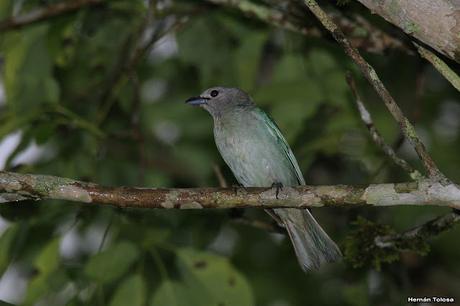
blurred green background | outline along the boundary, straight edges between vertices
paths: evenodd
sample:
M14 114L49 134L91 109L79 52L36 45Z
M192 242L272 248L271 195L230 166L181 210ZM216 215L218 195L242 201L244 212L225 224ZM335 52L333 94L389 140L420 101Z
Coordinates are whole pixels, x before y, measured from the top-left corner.
M396 146L401 156L420 168L415 154L407 143L401 143L399 130L381 102L337 44L326 34L321 37L308 37L282 30L241 14L238 10L215 6L204 1L159 1L113 0L0 34L0 169L25 173L49 174L115 186L174 187L220 186L215 169L219 168L230 186L236 182L215 149L211 118L202 110L184 105L185 99L215 85L239 87L249 92L258 105L271 114L291 145L309 184L360 184L407 181L407 175L392 165L373 143L355 108L344 75L349 69L356 76L359 90L385 139ZM445 296L460 299L459 226L429 242L432 250L423 256L415 252L405 252L394 262L377 264L365 261L358 267L348 260L323 267L319 272L303 273L299 267L288 239L284 235L272 233L237 222L242 218L272 222L262 210L228 211L123 210L58 201L45 201L38 203L0 204L0 300L17 305L131 305L135 306L202 305L255 305L278 306L315 305L405 305L408 296ZM392 49L374 53L362 51L367 60L374 66L422 138L443 172L454 181L460 182L460 95L432 67L415 55ZM396 207L392 208L315 209L313 213L334 240L344 249L346 241L353 241L354 221L360 216L402 231L449 211L445 208ZM0 0L0 20L60 2L50 0ZM404 36L355 3L339 5L331 1L320 3L347 16L358 15L405 40ZM314 19L305 9L300 9L308 26L315 26ZM281 10L286 9L275 1L254 1ZM366 30L355 28L358 34Z

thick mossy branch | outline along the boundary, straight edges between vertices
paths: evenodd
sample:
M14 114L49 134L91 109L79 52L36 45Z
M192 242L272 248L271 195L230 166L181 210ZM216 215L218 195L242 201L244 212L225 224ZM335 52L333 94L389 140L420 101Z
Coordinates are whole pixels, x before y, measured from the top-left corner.
M346 237L344 244L344 250L345 260L351 264L355 268L371 266L380 271L382 264L389 263L399 260L401 250L417 252L418 254L425 255L429 250L429 246L424 236L414 236L409 239L404 239L392 241L392 245L384 248L375 241L381 237L395 237L398 235L394 229L387 225L378 224L361 217L359 217L353 224L353 229L350 234Z
M328 186L312 186L284 187L276 197L276 188L205 188L183 189L118 187L106 187L95 184L65 178L43 175L20 174L0 171L0 203L14 202L28 200L57 199L85 203L137 208L187 209L255 207L263 209L270 208L303 208L328 206L347 207L359 205L387 206L398 205L431 205L448 206L460 209L460 190L455 184L443 185L439 182L427 180L415 182L392 184L376 184L365 186L348 186L344 185ZM423 254L428 251L427 238L447 230L460 220L460 214L452 213L399 235L388 226L375 224L362 218L355 222L355 228L345 242L345 257L355 267L372 265L379 269L382 263L398 260L400 250L410 250ZM261 224L249 224L260 228ZM263 229L274 230L264 225Z
M341 185L327 186L308 186L284 187L279 193L277 198L275 188L268 187L264 188L141 188L131 187L107 187L96 184L58 177L42 175L22 174L0 171L0 203L11 202L25 200L59 199L83 203L103 204L121 207L175 209L234 208L254 207L261 208L303 208L328 206L347 207L363 205L380 206L409 205L428 205L445 206L460 209L460 189L455 183L446 184L428 179L415 182L388 184L374 184L362 186Z
M378 224L360 217L352 224L354 228L345 240L344 247L345 259L355 268L371 266L379 270L384 263L390 263L399 260L401 251L410 251L421 255L425 255L430 251L429 239L436 236L441 233L450 230L460 219L460 212L454 211L447 214L429 221L421 225L404 232L398 233L388 225Z
M358 0L374 13L379 15L400 28L406 33L415 37L433 48L443 54L460 63L460 23L460 1L440 0L435 1L429 0L408 1L404 0L381 1L371 0Z

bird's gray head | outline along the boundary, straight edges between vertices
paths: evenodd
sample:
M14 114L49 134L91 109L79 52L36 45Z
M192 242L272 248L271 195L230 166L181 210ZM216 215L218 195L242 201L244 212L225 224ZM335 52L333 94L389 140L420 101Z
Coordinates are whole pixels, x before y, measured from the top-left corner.
M243 109L254 104L248 94L241 90L237 88L217 87L213 87L204 91L201 95L196 97L192 97L186 100L186 104L202 107L208 111L214 118L219 117L223 115L236 109Z

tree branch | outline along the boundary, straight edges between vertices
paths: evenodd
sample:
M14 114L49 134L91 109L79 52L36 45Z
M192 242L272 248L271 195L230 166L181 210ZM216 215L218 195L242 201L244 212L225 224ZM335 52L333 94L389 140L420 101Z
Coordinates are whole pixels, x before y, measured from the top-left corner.
M144 21L139 28L137 32L133 34L130 38L125 41L123 48L122 56L120 56L119 61L113 73L109 79L101 96L102 106L98 116L97 123L99 124L105 119L114 103L113 95L120 86L127 80L129 75L132 74L136 67L142 59L154 46L158 41L169 33L178 29L186 23L189 19L186 15L179 18L172 24L168 26L166 20L160 20L153 29L146 43L142 43L145 34L151 26L150 13L148 13ZM134 48L130 47L134 44Z
M431 51L416 43L414 44L418 51L421 56L428 61L453 85L453 87L460 91L460 77L443 61Z
M458 62L460 62L460 31L460 2L448 0L424 0L410 1L402 0L386 1L364 0L357 0L373 12L381 16L391 23L399 27L406 33L415 37L433 48L443 54Z
M284 29L299 33L303 35L320 37L318 36L322 36L319 30L315 28L307 27L303 25L299 25L292 22L283 12L261 5L245 0L209 0L207 1L219 5L223 5L231 7L237 9L247 16L254 17L262 21Z
M11 17L7 19L0 22L0 32L8 30L12 30L21 28L27 25L33 24L44 20L58 16L78 10L82 8L102 4L105 0L68 0L68 1L56 3L57 4L50 5L44 8L37 9L19 16Z
M421 141L417 135L414 127L404 115L394 99L388 91L372 66L366 62L357 49L351 45L341 30L321 8L315 0L304 0L305 4L324 26L333 36L338 43L343 47L345 52L357 65L365 77L373 87L399 125L401 130L414 148L428 173L429 177L441 181L448 181L438 168Z
M355 82L350 72L347 72L346 79L349 86L355 99L355 103L360 114L361 119L364 123L369 131L371 135L372 139L376 145L380 147L385 154L398 166L402 168L412 179L416 180L420 180L424 178L420 172L412 167L408 162L398 156L392 147L385 142L382 136L379 132L375 126L370 113L366 108L359 95L358 91L357 91Z
M213 170L218 180L220 188L227 188L228 186L228 184L220 168L217 164L213 164Z
M206 0L209 2L215 4L233 8L240 11L246 16L253 17L261 21L276 27L311 37L319 37L323 35L317 28L303 24L294 18L292 14L275 9L246 0ZM396 38L374 27L363 19L358 17L357 20L353 21L341 15L337 14L334 18L345 30L347 34L352 35L354 44L359 48L374 53L380 53L388 49L398 49L410 54L414 54L405 44ZM362 31L356 31L358 27Z
M455 211L427 222L410 230L400 233L396 233L394 229L387 225L379 224L361 217L359 217L352 223L353 227L343 242L345 258L354 268L372 265L377 269L380 269L383 263L390 263L400 258L401 251L410 251L415 252L421 255L425 255L429 250L428 240L452 228L456 223L460 221L460 214Z
M411 250L417 243L426 243L426 238L438 235L438 234L451 228L456 223L460 221L460 213L455 211L429 221L421 225L404 232L392 235L381 236L375 237L375 244L381 248L393 248L399 250Z
M209 208L243 208L247 207L266 208L301 208L331 206L349 207L361 205L376 206L415 205L428 205L445 206L460 209L460 189L455 183L445 184L431 180L426 180L415 182L388 184L374 184L363 186L337 185L333 186L309 186L285 187L280 191L277 199L275 195L276 190L270 187L264 188L198 188L186 189L115 187L106 187L95 184L65 178L43 175L22 174L0 171L0 203L29 200L57 199L85 203L96 203L104 205L111 205L126 208L196 209Z

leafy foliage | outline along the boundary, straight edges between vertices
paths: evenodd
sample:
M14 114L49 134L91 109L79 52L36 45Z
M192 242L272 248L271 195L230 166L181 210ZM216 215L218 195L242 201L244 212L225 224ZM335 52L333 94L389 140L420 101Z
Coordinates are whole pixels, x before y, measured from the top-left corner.
M134 244L126 242L120 242L117 244L112 246L108 249L101 252L92 257L87 263L84 271L89 278L101 283L105 283L116 280L121 277L138 258L139 252Z
M146 292L145 283L141 275L133 275L123 281L115 293L110 304L112 306L119 306L126 305L141 306L145 304L145 300Z
M198 252L192 249L181 249L177 251L177 259L183 281L177 281L165 280L160 286L157 291L153 296L151 306L170 305L184 306L189 305L240 305L245 306L254 304L252 293L249 285L245 278L232 267L226 258L202 252Z

